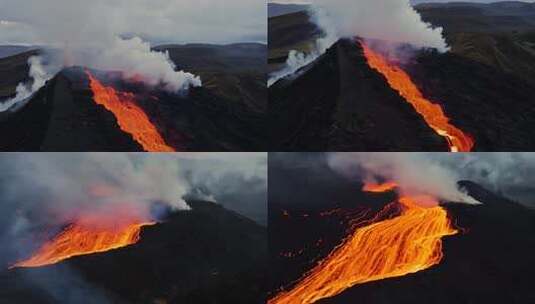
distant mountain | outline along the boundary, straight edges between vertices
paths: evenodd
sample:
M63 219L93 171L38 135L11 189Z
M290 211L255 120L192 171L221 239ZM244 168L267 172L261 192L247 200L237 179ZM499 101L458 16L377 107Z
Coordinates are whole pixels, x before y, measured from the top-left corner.
M4 45L0 45L0 59L3 58L8 57L22 53L32 49L32 47L26 46L18 46Z
M535 84L535 3L517 2L510 1L487 4L467 3L463 2L442 4L423 4L415 7L422 16L423 20L437 26L443 27L446 39L453 53L484 64L506 73L511 73Z
M268 16L269 18L297 12L307 10L309 7L309 5L299 4L290 4L272 3L268 3Z
M267 232L265 228L248 219L212 203L197 201L188 201L193 209L172 214L160 224L144 228L139 242L131 246L102 253L76 257L47 267L6 270L0 271L0 281L3 287L0 291L0 303L62 303L164 303L173 304L192 303L207 304L264 303L267 260Z

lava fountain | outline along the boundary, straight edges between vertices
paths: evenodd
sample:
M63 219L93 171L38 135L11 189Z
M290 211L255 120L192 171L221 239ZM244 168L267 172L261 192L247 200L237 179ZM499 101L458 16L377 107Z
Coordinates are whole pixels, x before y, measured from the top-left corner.
M390 62L384 57L363 43L364 55L367 59L369 65L384 76L387 80L390 86L400 94L407 102L411 104L414 108L424 119L427 124L439 135L443 137L447 140L451 152L470 152L474 145L474 140L468 135L456 127L452 125L440 105L432 102L424 97L422 93L411 79L409 75L398 66Z
M57 263L72 257L97 253L104 252L128 246L137 243L140 239L141 229L145 226L154 225L153 221L152 222L136 223L125 224L113 227L106 225L89 225L77 223L70 225L61 232L53 239L45 243L29 258L15 264L10 268L21 267L38 267Z
M88 71L86 71L90 81L90 87L94 96L94 100L97 104L101 105L114 114L121 130L129 134L142 146L145 151L152 152L173 152L176 150L166 144L163 138L154 124L150 120L146 113L135 103L135 95L131 93L120 92L109 86L104 85Z
M367 282L402 276L424 270L439 263L443 257L442 248L442 237L458 233L451 225L446 212L433 197L425 196L401 196L397 202L401 208L400 214L396 217L373 223L355 230L340 246L336 248L322 261L309 272L288 291L282 291L269 300L268 304L307 304L338 295L350 287ZM368 185L364 188L378 193L381 187L386 191L392 190L392 183L388 183L388 187L381 185ZM427 205L434 201L433 207L422 207L423 202ZM392 207L388 204L385 208Z

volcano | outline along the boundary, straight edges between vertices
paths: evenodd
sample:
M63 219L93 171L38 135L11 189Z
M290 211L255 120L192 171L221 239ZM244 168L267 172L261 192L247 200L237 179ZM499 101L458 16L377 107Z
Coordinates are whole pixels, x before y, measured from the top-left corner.
M341 39L316 60L295 73L274 83L269 89L269 102L270 140L274 151L490 151L526 151L535 147L533 128L535 124L535 111L532 105L535 101L535 86L532 81L497 64L492 65L458 51L456 44L453 51L441 54L433 50L413 50L414 57L397 65L399 74L404 74L412 83L419 99L429 100L429 106L440 108L434 111L443 115L439 120L450 124L445 128L436 128L435 118L431 119L411 101L407 92L400 92L399 88L385 72L379 70L362 39L357 37L353 39ZM287 58L288 50L309 51L313 41L321 36L321 30L313 27L305 11L270 18L270 42L269 71L279 70ZM440 12L428 8L426 19L441 26ZM444 134L458 134L465 149L452 149L452 139ZM466 49L481 51L478 45L469 45ZM513 58L515 53L511 51L499 53ZM527 58L524 62L527 70L531 63ZM515 61L516 66L522 65Z
M265 140L264 121L267 96L265 90L265 45L252 43L227 45L168 45L154 48L159 51L167 51L178 69L191 71L203 79L203 87L191 88L188 94L171 94L159 88L147 88L142 82L122 79L119 72L106 72L74 67L64 69L52 79L24 106L1 113L0 129L5 136L0 141L0 151L64 151L69 152L92 151L150 151L159 152L182 151L237 151L264 150ZM0 59L0 72L6 72L0 83L3 98L9 98L14 92L15 82L24 81L28 70L26 61L35 52L28 52ZM18 76L9 78L7 74Z
M49 265L41 267L4 269L0 274L0 280L4 287L0 292L0 303L222 303L265 303L265 278L267 254L266 229L255 222L213 203L201 201L188 201L193 210L172 213L159 223L142 227L138 241L128 246L104 252L77 256Z
M269 222L271 290L269 297L272 303L285 303L277 301L280 296L302 287L305 282L310 283L319 274L317 268L326 268L336 273L333 285L325 281L318 290L330 293L336 290L335 283L339 283L343 290L310 302L295 301L291 303L349 303L354 302L377 303L531 303L535 298L530 283L535 271L530 265L535 261L534 241L531 236L535 230L535 211L492 192L478 184L468 181L460 181L458 186L483 204L470 205L444 201L438 208L444 211L457 233L442 238L441 259L433 266L410 273L353 285L342 282L346 273L351 273L353 269L338 269L328 262L345 250L343 245L351 234L360 230L374 236L370 229L376 225L390 225L389 221L400 219L398 209L389 205L398 199L397 194L391 191L373 193L362 191L359 185L331 170L320 157L309 155L289 162L282 157L270 159L270 211ZM356 259L338 262L356 265L364 263ZM369 254L363 261L376 260L375 255ZM295 189L309 189L306 191L295 191Z

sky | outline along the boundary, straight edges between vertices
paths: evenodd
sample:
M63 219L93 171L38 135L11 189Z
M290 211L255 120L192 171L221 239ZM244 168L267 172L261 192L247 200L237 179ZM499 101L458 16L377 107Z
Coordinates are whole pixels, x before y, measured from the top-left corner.
M91 1L75 0L0 0L0 44L33 44L50 43L59 36L66 40L77 35L85 35L89 38L99 31L107 31L119 35L135 35L157 43L183 43L198 42L221 43L246 42L266 42L267 14L265 0L129 0L95 0ZM59 31L63 35L57 35Z
M468 0L464 1L460 0L458 1L444 0L411 0L411 3L415 4L422 3L434 3L443 2L441 3L450 2L468 2L483 3L487 3L498 2L500 1L492 0ZM301 4L308 3L307 1L299 0L277 0L275 1L271 0L268 2L277 3L292 3ZM522 1L525 2L535 2L535 1Z

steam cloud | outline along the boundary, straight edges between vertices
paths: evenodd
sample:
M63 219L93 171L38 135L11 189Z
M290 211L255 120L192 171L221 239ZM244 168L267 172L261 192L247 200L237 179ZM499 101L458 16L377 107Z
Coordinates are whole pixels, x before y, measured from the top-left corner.
M53 67L44 67L42 61L42 57L38 56L33 56L28 59L28 63L30 67L29 74L31 81L27 83L21 83L17 85L16 92L16 96L0 104L0 112L3 112L9 109L13 106L21 102L25 102L36 92L45 85L48 80L52 78L57 69ZM55 71L53 73L51 69Z
M411 5L409 0L367 0L363 1L341 0L315 0L316 4L325 9L336 23L337 29L341 37L351 37L356 35L366 38L383 40L402 43L407 43L419 48L425 47L436 48L440 51L445 51L449 49L442 35L442 28L434 28L429 24L422 21L421 17L418 13Z
M160 0L154 1L139 0L133 1L121 0L115 1L51 0L47 1L33 0L18 1L0 0L0 44L40 45L46 48L56 48L64 51L66 65L78 65L99 69L124 71L127 77L135 76L140 77L150 85L163 85L168 91L175 92L185 90L191 86L201 86L201 80L195 75L181 71L175 71L175 67L167 54L153 51L148 41L157 41L162 43L191 42L219 42L260 41L265 40L265 33L259 34L261 28L265 32L265 7L260 7L260 1L233 0L220 4L213 0L185 1Z
M328 161L330 166L335 170L349 176L353 176L359 174L368 178L381 178L394 181L398 183L402 193L407 194L426 194L434 196L441 200L455 202L460 202L472 204L478 204L478 202L466 194L460 191L456 183L462 179L457 172L446 167L430 158L429 154L411 153L335 153L329 155Z
M311 50L307 53L291 50L288 55L288 58L285 65L282 69L271 74L267 84L270 86L279 80L289 75L295 74L298 70L314 61L338 40L338 36L334 26L324 10L320 8L309 9L310 21L317 25L324 32L322 36L315 41Z
M409 0L311 0L312 20L326 35L316 42L317 46L308 54L301 54L295 51L290 52L286 67L272 75L267 85L270 86L279 79L294 73L302 67L313 61L322 54L339 38L359 36L365 39L388 41L390 49L393 44L409 44L418 48L435 48L442 52L449 49L442 35L442 28L433 28L430 24L423 22L421 17L411 5ZM298 3L298 1L283 1L287 3Z
M500 193L507 197L531 208L535 208L535 153L527 152L525 153L469 153L448 155L439 153L429 154L428 158L432 161L451 171L456 171L460 178L477 182L495 192Z

